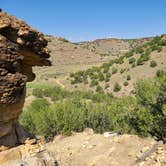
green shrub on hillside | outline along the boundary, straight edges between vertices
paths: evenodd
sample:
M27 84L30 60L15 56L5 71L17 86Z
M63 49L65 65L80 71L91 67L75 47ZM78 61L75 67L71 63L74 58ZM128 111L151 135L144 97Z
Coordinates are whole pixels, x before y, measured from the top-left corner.
M157 62L153 60L151 61L150 62L150 67L154 68L155 67L157 66Z
M116 74L118 70L117 68L113 67L112 68L112 74Z
M137 47L135 50L137 54L142 54L144 51L142 47L140 46L141 47Z
M129 59L129 64L131 64L135 63L136 59L133 57Z
M137 63L137 65L143 65L144 63L145 62L149 60L150 58L151 57L147 54L143 54L138 58Z
M92 80L90 84L91 87L93 87L99 84L97 80Z
M117 83L115 83L113 91L116 92L120 91L121 90L121 86Z
M125 86L128 86L129 83L126 81L122 84Z
M125 54L124 56L127 58L132 57L134 54L134 50L132 50L126 53Z
M104 81L105 77L104 79L104 73L103 75L100 71L98 75L98 80L100 81Z
M120 71L121 74L125 72L126 70L126 68L122 68Z
M131 76L129 75L127 75L127 80L131 80Z
M158 77L163 77L166 73L164 70L157 70L156 75Z
M99 84L96 88L96 92L100 92L98 93L103 92L103 90L101 86Z

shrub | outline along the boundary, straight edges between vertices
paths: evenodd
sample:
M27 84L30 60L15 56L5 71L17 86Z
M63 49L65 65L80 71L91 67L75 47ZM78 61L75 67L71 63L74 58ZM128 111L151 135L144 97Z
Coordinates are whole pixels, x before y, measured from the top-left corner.
M110 73L106 73L106 78L110 78L111 76L111 74Z
M99 81L103 81L104 79L104 75L100 72L99 71L98 77Z
M131 76L129 75L127 75L127 80L131 80Z
M115 83L114 87L113 91L114 89L114 92L117 92L121 90L121 86L117 83Z
M100 92L98 93L102 92L103 92L103 91L102 87L98 85L96 89L96 92Z
M109 82L110 80L110 78L106 77L105 80L105 82Z
M112 74L116 74L118 70L117 68L113 67L112 68Z
M97 85L98 85L98 81L96 80L92 80L90 84L91 87L93 87Z
M152 60L151 62L150 60L150 67L154 68L154 67L158 66L157 65L156 61Z
M129 59L129 64L133 64L136 60L134 57Z
M134 51L132 50L126 53L125 54L124 56L127 58L132 57L134 55Z
M121 74L125 72L127 70L124 68L120 70L120 72Z
M165 75L166 73L165 71L161 70L157 70L156 75L157 77L161 77Z
M137 61L137 65L143 65L146 60L147 62L150 58L151 57L147 54L142 54L138 60Z
M122 84L125 86L128 86L129 83L126 81Z
M142 54L144 51L142 47L137 47L135 50L137 54L140 53L138 54Z

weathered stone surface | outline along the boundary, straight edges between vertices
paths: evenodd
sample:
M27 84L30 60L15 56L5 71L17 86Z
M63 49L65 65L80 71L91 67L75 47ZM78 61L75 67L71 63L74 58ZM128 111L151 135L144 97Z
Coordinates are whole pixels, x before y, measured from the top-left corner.
M21 145L17 147L6 150L2 152L0 152L0 165L3 166L22 166L20 165L27 166L54 166L56 161L53 153L47 150L45 145L43 144L42 146L38 144L32 144L34 145L26 144L25 145Z
M49 52L47 48L47 41L42 34L38 32L30 27L24 22L20 20L1 11L0 12L0 145L1 149L6 149L3 147L11 147L24 142L28 136L21 126L19 124L17 120L22 111L23 106L25 97L25 88L26 82L34 80L35 75L32 71L32 66L37 66L50 65L50 61L48 60L49 56Z

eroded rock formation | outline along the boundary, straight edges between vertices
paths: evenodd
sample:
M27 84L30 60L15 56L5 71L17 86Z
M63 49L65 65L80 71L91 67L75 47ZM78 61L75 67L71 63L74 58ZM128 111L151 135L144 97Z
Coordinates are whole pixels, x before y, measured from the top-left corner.
M27 24L20 20L3 12L0 9L0 147L11 147L17 144L24 142L28 135L25 132L18 122L18 118L22 111L23 106L25 97L25 88L26 82L34 80L35 75L32 71L32 66L41 66L46 65L46 66L50 65L50 61L48 60L49 56L49 52L47 48L47 41L42 34L31 28Z

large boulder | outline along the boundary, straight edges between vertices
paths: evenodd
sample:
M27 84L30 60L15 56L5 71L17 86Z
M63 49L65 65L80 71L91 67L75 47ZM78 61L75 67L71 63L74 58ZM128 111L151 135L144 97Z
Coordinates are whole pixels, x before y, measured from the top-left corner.
M33 29L24 22L0 10L0 147L11 147L17 145L15 144L23 143L29 135L25 132L18 122L18 118L22 111L24 103L26 89L25 88L27 81L34 81L35 75L32 71L32 66L47 66L52 65L48 59L50 57L49 52L47 48L47 41L42 33L40 33Z

